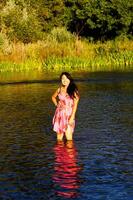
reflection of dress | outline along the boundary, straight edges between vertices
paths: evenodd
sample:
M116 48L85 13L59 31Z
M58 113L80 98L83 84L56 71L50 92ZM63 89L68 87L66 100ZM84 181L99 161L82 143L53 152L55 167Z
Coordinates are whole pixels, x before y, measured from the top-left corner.
M69 126L71 130L72 133L74 130L75 124L75 120L71 126L68 124L70 117L72 113L74 102L74 100L67 94L61 94L61 93L60 91L58 95L59 101L59 102L53 118L53 130L58 133L64 133L68 127Z
M64 144L64 142L63 142L56 144L55 149L54 147L55 159L54 170L53 179L54 187L57 195L60 196L69 198L76 197L78 194L78 188L81 186L79 185L80 181L78 175L79 171L81 170L77 162L77 152L73 143L71 141Z

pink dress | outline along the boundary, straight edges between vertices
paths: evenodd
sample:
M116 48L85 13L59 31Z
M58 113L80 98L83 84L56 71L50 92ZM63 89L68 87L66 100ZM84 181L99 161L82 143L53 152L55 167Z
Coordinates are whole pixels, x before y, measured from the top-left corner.
M57 133L63 133L68 129L66 128L70 128L71 132L75 131L74 130L75 124L75 120L72 125L69 125L69 120L72 113L73 108L74 104L74 100L67 94L62 94L60 91L58 95L59 100L58 105L55 112L53 119L53 130Z

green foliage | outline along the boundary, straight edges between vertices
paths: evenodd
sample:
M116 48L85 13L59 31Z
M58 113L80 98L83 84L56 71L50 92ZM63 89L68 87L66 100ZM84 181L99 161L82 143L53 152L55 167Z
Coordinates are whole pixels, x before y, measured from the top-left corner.
M88 37L92 37L95 39L111 39L115 37L124 33L125 34L132 34L133 6L133 1L131 0L66 0L66 11L67 18L67 25L70 30L77 33L78 35L82 35Z
M6 33L10 39L11 40L17 40L27 43L36 41L41 38L42 33L41 32L41 27L38 20L35 12L34 11L34 10L30 13L26 7L22 9L18 5L17 6L13 0L9 0L6 5L3 9L1 13L2 22L1 27L2 30L6 31Z
M50 35L51 39L60 43L68 41L69 42L71 40L73 40L73 35L69 32L65 29L67 28L62 27L60 28L55 28L52 30Z
M54 27L60 27L64 25L63 19L64 15L63 17L64 9L64 0L49 0L45 1L43 0L39 0L38 2L38 6L36 6L36 11L40 22L42 27L42 30L47 32L51 31Z
M0 33L0 49L1 49L4 43L4 37L2 33Z
M41 39L41 28L36 18L37 17L32 14L27 17L27 19L20 20L19 22L15 24L14 29L14 31L12 33L12 37L14 37L23 42L26 43L37 41L39 39Z
M113 39L121 35L125 35L132 38L133 32L133 0L53 0L22 0L0 0L0 31L4 32L10 40L17 40L21 41L25 43L33 42L42 39L43 33L48 33L55 28L60 27L58 28L64 27L73 33L73 32L77 34L77 36L83 36L88 38L91 40L103 40Z
M50 71L51 70L74 70L81 71L79 70L92 71L112 71L116 70L123 71L133 71L133 41L126 39L128 38L123 38L123 40L117 39L113 41L102 42L90 43L86 40L76 40L63 42L59 42L56 40L52 40L49 36L50 40L49 41L47 37L45 41L39 41L35 43L24 44L19 42L20 43L12 43L10 44L7 38L4 38L4 43L0 51L0 62L1 60L0 68L0 72L5 71L19 71L46 70Z

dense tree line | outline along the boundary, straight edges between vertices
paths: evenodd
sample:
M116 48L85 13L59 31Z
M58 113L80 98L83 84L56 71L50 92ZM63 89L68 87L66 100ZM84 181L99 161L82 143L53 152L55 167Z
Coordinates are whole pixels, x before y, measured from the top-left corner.
M55 27L66 27L70 32L74 33L78 36L82 36L86 37L91 40L102 40L113 39L118 36L123 35L130 37L132 37L133 31L133 0L0 0L0 10L1 8L0 17L0 29L1 33L6 35L10 40L21 41L25 43L37 41L39 39L43 39L47 33L48 33Z

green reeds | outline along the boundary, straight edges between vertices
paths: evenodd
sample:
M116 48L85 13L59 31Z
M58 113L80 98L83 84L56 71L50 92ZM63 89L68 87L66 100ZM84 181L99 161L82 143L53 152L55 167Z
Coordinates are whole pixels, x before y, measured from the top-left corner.
M100 42L95 43L89 42L85 39L78 39L73 35L71 39L69 34L69 40L65 39L61 40L53 39L49 36L43 41L39 41L35 43L24 44L22 43L8 43L6 38L6 42L1 44L0 53L0 72L7 71L31 71L35 70L42 71L40 70L53 71L71 70L78 71L82 70L90 72L101 71L133 71L133 41L128 39L122 40L109 41L104 43Z

